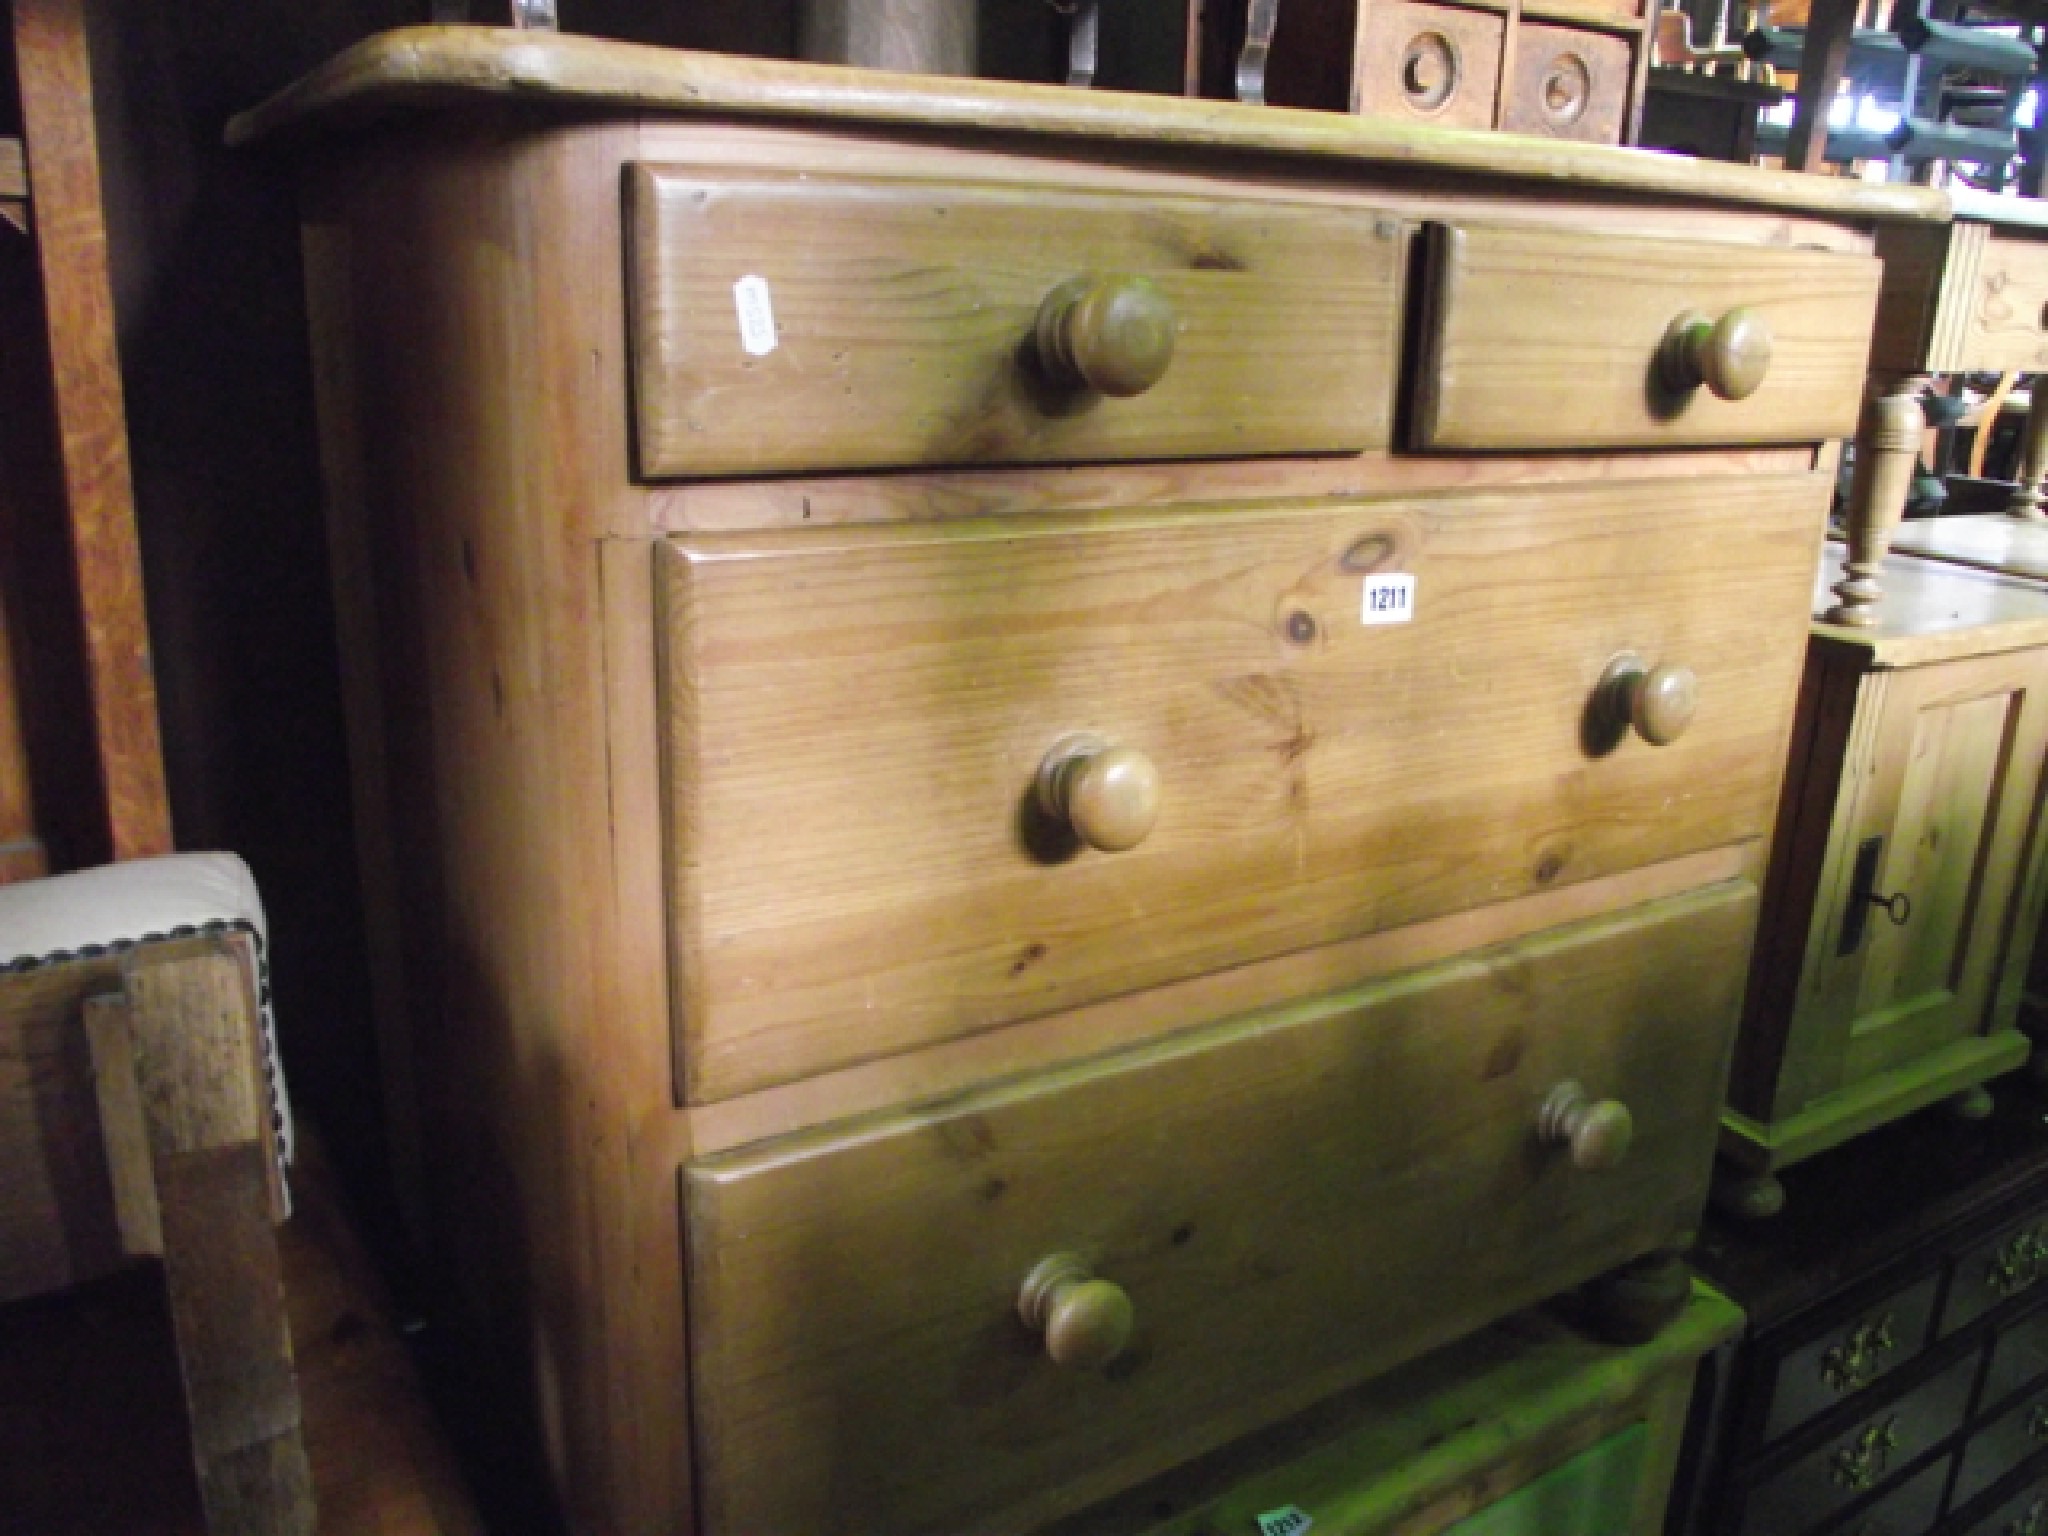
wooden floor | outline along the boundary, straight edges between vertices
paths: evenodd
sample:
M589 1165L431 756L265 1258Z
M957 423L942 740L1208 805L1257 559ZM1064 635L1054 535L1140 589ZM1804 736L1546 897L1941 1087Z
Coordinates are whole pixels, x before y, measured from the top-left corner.
M203 1536L196 1487L187 1456L179 1388L160 1271L146 1265L75 1292L0 1309L0 1536ZM298 1212L280 1233L321 1536L479 1536L485 1529L422 1399L414 1369L372 1272L343 1219L316 1150L303 1157L293 1183Z

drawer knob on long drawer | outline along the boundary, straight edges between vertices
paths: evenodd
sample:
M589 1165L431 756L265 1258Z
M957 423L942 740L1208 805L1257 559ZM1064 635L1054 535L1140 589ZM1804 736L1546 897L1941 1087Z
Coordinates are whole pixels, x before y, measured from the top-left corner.
M1632 727L1644 742L1658 747L1676 741L1690 725L1697 710L1698 678L1689 668L1671 664L1648 665L1632 654L1624 653L1608 663L1599 686L1618 723Z
M1098 1278L1084 1261L1074 1254L1057 1254L1043 1260L1028 1274L1019 1293L1018 1310L1026 1326L1044 1336L1048 1356L1061 1367L1080 1370L1100 1370L1121 1354L1129 1341L1133 1325L1133 1307L1127 1294L1112 1282Z
M1577 1081L1566 1081L1553 1088L1538 1112L1538 1137L1547 1145L1569 1147L1573 1166L1581 1171L1596 1172L1614 1168L1624 1160L1633 1136L1633 1117L1625 1105L1615 1100L1592 1101Z
M1071 386L1082 386L1112 397L1132 397L1143 393L1161 381L1174 355L1178 326L1171 300L1150 280L1135 275L1113 274L1075 277L1056 287L1041 304L1036 320L1036 343L1040 364L1053 380Z
M1773 342L1768 323L1753 310L1740 307L1728 311L1717 321L1698 311L1684 311L1670 325L1659 348L1658 365L1664 383L1675 392L1686 393L1702 385L1725 402L1746 399L1762 386L1771 363Z
M1162 799L1159 770L1143 752L1129 746L1115 746L1094 735L1076 734L1058 742L1042 762L1036 779L1039 807L1051 818L1068 826L1083 843L1103 852L1125 851L1141 844L1156 823Z

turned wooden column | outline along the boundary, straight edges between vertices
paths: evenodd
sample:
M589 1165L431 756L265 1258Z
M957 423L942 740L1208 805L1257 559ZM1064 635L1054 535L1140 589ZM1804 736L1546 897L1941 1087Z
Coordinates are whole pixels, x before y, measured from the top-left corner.
M2030 388L2030 403L2024 429L2020 466L2016 485L2007 507L2009 515L2029 520L2043 520L2044 481L2048 481L2048 374L2036 375ZM1994 424L1987 421L1979 430L1988 433Z
M799 18L799 51L805 59L904 72L946 75L974 75L977 61L977 13L975 0L801 0Z
M1882 590L1879 578L1893 532L1903 515L1926 423L1918 400L1923 380L1915 376L1902 382L1896 391L1871 400L1866 406L1856 441L1857 452L1847 517L1848 555L1842 580L1833 589L1840 601L1824 615L1828 623L1857 627L1874 626Z

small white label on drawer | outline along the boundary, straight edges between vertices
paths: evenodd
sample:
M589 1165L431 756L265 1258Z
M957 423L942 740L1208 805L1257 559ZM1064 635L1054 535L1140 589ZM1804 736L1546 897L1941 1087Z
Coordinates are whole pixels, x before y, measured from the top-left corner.
M1413 619L1415 604L1415 576L1411 573L1372 574L1365 579L1362 606L1362 624L1379 625L1405 623Z
M742 346L750 356L764 356L776 350L778 340L770 290L765 279L757 275L747 275L734 283L734 296Z
M1300 1536L1312 1526L1312 1519L1296 1506L1286 1506L1257 1516L1257 1522L1262 1536Z

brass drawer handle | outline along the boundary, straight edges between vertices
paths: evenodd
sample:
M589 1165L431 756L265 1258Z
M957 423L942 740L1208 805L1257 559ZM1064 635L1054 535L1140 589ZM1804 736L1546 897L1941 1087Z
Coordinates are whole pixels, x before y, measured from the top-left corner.
M2001 1297L2009 1297L2029 1287L2040 1277L2042 1261L2048 1258L2048 1247L2037 1230L2027 1229L2015 1234L1994 1256L1987 1268L1985 1279L1986 1286Z
M1896 1414L1868 1425L1849 1443L1836 1449L1830 1460L1830 1478L1837 1486L1850 1490L1861 1490L1872 1486L1885 1472L1890 1452L1897 1448Z
M1134 848L1150 834L1160 812L1162 797L1159 770L1143 752L1129 746L1114 746L1093 734L1074 734L1057 742L1041 763L1036 780L1036 796L1042 812L1070 829L1083 843L1102 852L1119 852Z
M1763 385L1772 359L1773 341L1768 324L1755 310L1737 306L1715 321L1700 311L1687 310L1672 321L1661 342L1657 356L1658 375L1670 390L1683 395L1703 385L1717 398L1733 403L1750 397Z
M1171 301L1152 281L1135 274L1077 276L1059 285L1043 300L1036 318L1035 341L1040 366L1053 381L1071 387L1085 387L1104 395L1123 398L1138 396L1156 385L1166 372L1175 351L1178 323Z
M1821 1358L1820 1371L1824 1384L1837 1393L1845 1394L1859 1389L1877 1376L1883 1367L1883 1358L1896 1347L1893 1313L1887 1312L1880 1317L1859 1322L1850 1329L1841 1342L1828 1349Z
M2025 1426L2025 1431L2028 1437L2038 1442L2048 1442L2048 1403L2042 1403L2034 1406L2029 1412Z
M1128 1295L1112 1282L1096 1277L1090 1267L1075 1254L1057 1254L1040 1261L1025 1279L1019 1293L1018 1312L1027 1327L1044 1336L1047 1355L1060 1367L1078 1370L1099 1370L1113 1361L1128 1345L1135 1315Z
M1608 662L1596 689L1617 731L1631 726L1643 741L1654 746L1668 745L1683 735L1696 715L1699 689L1697 675L1688 667L1667 663L1652 667L1636 654L1624 652Z
M2048 1501L2034 1500L2021 1516L2006 1525L2000 1536L2048 1536Z
M1546 1145L1568 1147L1573 1166L1583 1172L1611 1170L1624 1160L1633 1137L1633 1117L1626 1106L1617 1100L1592 1101L1578 1082L1569 1080L1555 1085L1538 1111L1537 1126L1538 1138Z

